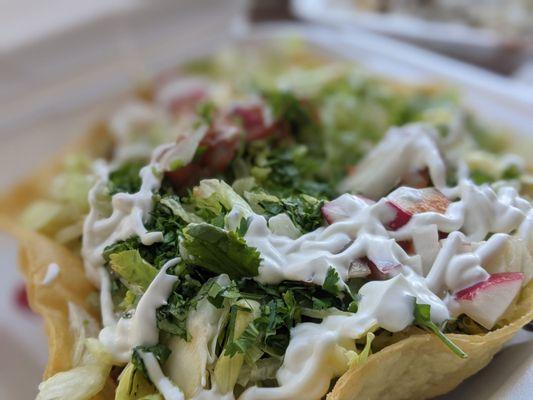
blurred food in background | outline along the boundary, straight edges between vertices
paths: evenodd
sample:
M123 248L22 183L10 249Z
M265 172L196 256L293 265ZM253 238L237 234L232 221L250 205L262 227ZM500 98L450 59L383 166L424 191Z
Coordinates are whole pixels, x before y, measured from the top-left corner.
M489 29L511 37L518 35L533 35L533 1L529 0L479 0L475 1L461 0L352 0L357 9L380 13L408 15L434 21L442 21L462 23L469 26Z
M447 0L292 0L292 8L295 15L304 20L329 25L339 29L365 29L406 41L461 60L466 61L503 74L511 74L523 65L531 57L533 50L533 0L483 0L479 1Z

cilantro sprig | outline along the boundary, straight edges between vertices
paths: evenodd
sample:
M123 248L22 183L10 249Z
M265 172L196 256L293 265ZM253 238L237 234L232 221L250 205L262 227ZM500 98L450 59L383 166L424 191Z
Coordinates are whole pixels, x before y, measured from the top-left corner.
M420 327L433 333L455 354L459 357L464 359L469 356L459 347L448 338L430 318L430 305L426 304L420 304L416 303L416 297L414 300L414 323Z

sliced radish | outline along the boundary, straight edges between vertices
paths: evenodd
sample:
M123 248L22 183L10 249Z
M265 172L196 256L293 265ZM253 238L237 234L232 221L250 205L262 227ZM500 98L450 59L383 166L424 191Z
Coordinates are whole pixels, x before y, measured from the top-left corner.
M329 224L343 220L349 219L351 217L361 210L374 203L374 201L365 198L361 196L357 196L349 194L344 194L339 197L325 204L322 208L322 213L324 217Z
M367 258L367 263L371 273L371 278L377 280L385 280L390 278L396 275L400 272L402 264L388 260L382 259L372 259Z
M429 170L426 168L421 170L414 170L409 172L402 178L401 185L416 188L425 188L431 185L431 179L429 175Z
M465 314L486 328L491 329L494 325L502 316L520 292L521 287L524 277L523 273L517 272L493 273L488 279L456 292L454 296L455 301L459 304L461 312Z
M165 82L161 87L157 88L156 98L156 102L162 105L172 114L176 115L180 115L186 112L194 112L197 106L203 101L205 101L209 98L211 89L211 83L203 79L187 77L175 77L177 78Z
M268 115L268 113L264 105L260 103L250 103L252 104L241 105L237 105L230 111L229 116L238 120L241 124L245 132L245 138L247 142L264 139L268 138L276 133L276 125Z
M348 273L348 278L356 278L365 277L371 274L371 270L369 266L369 262L366 258L364 259L360 259L353 261L350 265L350 267Z
M418 189L407 187L400 187L387 196L387 204L394 212L393 218L386 223L389 230L396 230L407 224L413 215L418 213L429 212L445 213L450 201L438 190L434 188L426 188Z
M197 147L194 156L190 162L184 163L181 167L171 171L168 171L165 175L169 180L174 188L181 193L185 192L187 188L195 185L202 179L222 173L229 165L236 155L240 142L240 132L238 127L227 120L222 118L217 118L209 128Z

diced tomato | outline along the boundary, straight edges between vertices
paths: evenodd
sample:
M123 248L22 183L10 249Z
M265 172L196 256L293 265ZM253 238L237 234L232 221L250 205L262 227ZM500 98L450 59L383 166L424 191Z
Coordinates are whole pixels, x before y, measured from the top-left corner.
M196 107L203 101L207 99L207 92L202 89L196 89L190 92L185 93L172 99L168 105L169 110L173 115L180 114L186 112L190 112L195 111Z

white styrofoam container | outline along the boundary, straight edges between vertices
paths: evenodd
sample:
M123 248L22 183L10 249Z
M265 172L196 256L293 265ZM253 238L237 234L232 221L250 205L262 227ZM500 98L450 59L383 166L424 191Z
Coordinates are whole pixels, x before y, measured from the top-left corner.
M241 23L234 24L239 32L230 35L229 24L239 12L242 2L236 1L233 9L202 9L210 12L199 17L191 6L188 12L180 9L186 19L181 26L189 29L205 23L204 29L175 40L178 29L166 10L167 19L160 19L162 13L154 10L152 16L139 17L139 24L131 24L124 34L129 38L136 37L133 51L117 53L98 51L102 25L86 28L71 40L62 36L47 44L53 51L22 52L12 55L9 61L15 66L22 62L33 72L37 71L36 62L45 64L48 72L41 77L30 74L33 79L31 87L26 81L27 75L12 75L10 84L16 94L39 87L37 95L19 99L0 96L11 108L0 107L0 172L0 185L2 189L49 157L74 136L82 134L92 122L109 114L124 97L125 90L139 79L153 75L162 69L196 55L208 54L221 46L235 41L260 46L273 39L297 35L317 49L334 57L354 60L377 73L411 82L438 81L450 84L463 91L466 102L483 117L513 128L521 135L528 135L533 127L533 89L468 65L366 32L359 32L349 35L325 28L275 24L247 30ZM21 280L15 272L15 243L4 235L0 235L1 263L4 272L0 294L0 364L3 372L9 367L10 374L0 374L0 398L26 398L36 390L30 386L39 380L38 372L45 359L44 341L39 320L33 317L15 312L12 306L13 283ZM523 331L495 360L490 366L442 399L527 399L533 388L533 335ZM75 43L81 38L94 53L88 56ZM62 58L68 53L73 59L71 67L66 67ZM24 388L13 380L14 376L24 376ZM17 353L23 362L11 363ZM100 57L98 62L92 62L92 57ZM77 57L82 57L83 62L76 62ZM58 75L56 68L63 68Z
M301 19L319 24L324 24L344 29L359 28L407 41L451 56L460 58L481 65L489 66L501 72L508 73L517 68L524 60L528 53L528 39L517 35L510 37L485 28L472 27L457 21L445 21L427 20L420 17L396 13L383 13L361 10L357 8L354 0L291 0L291 7L294 14Z

